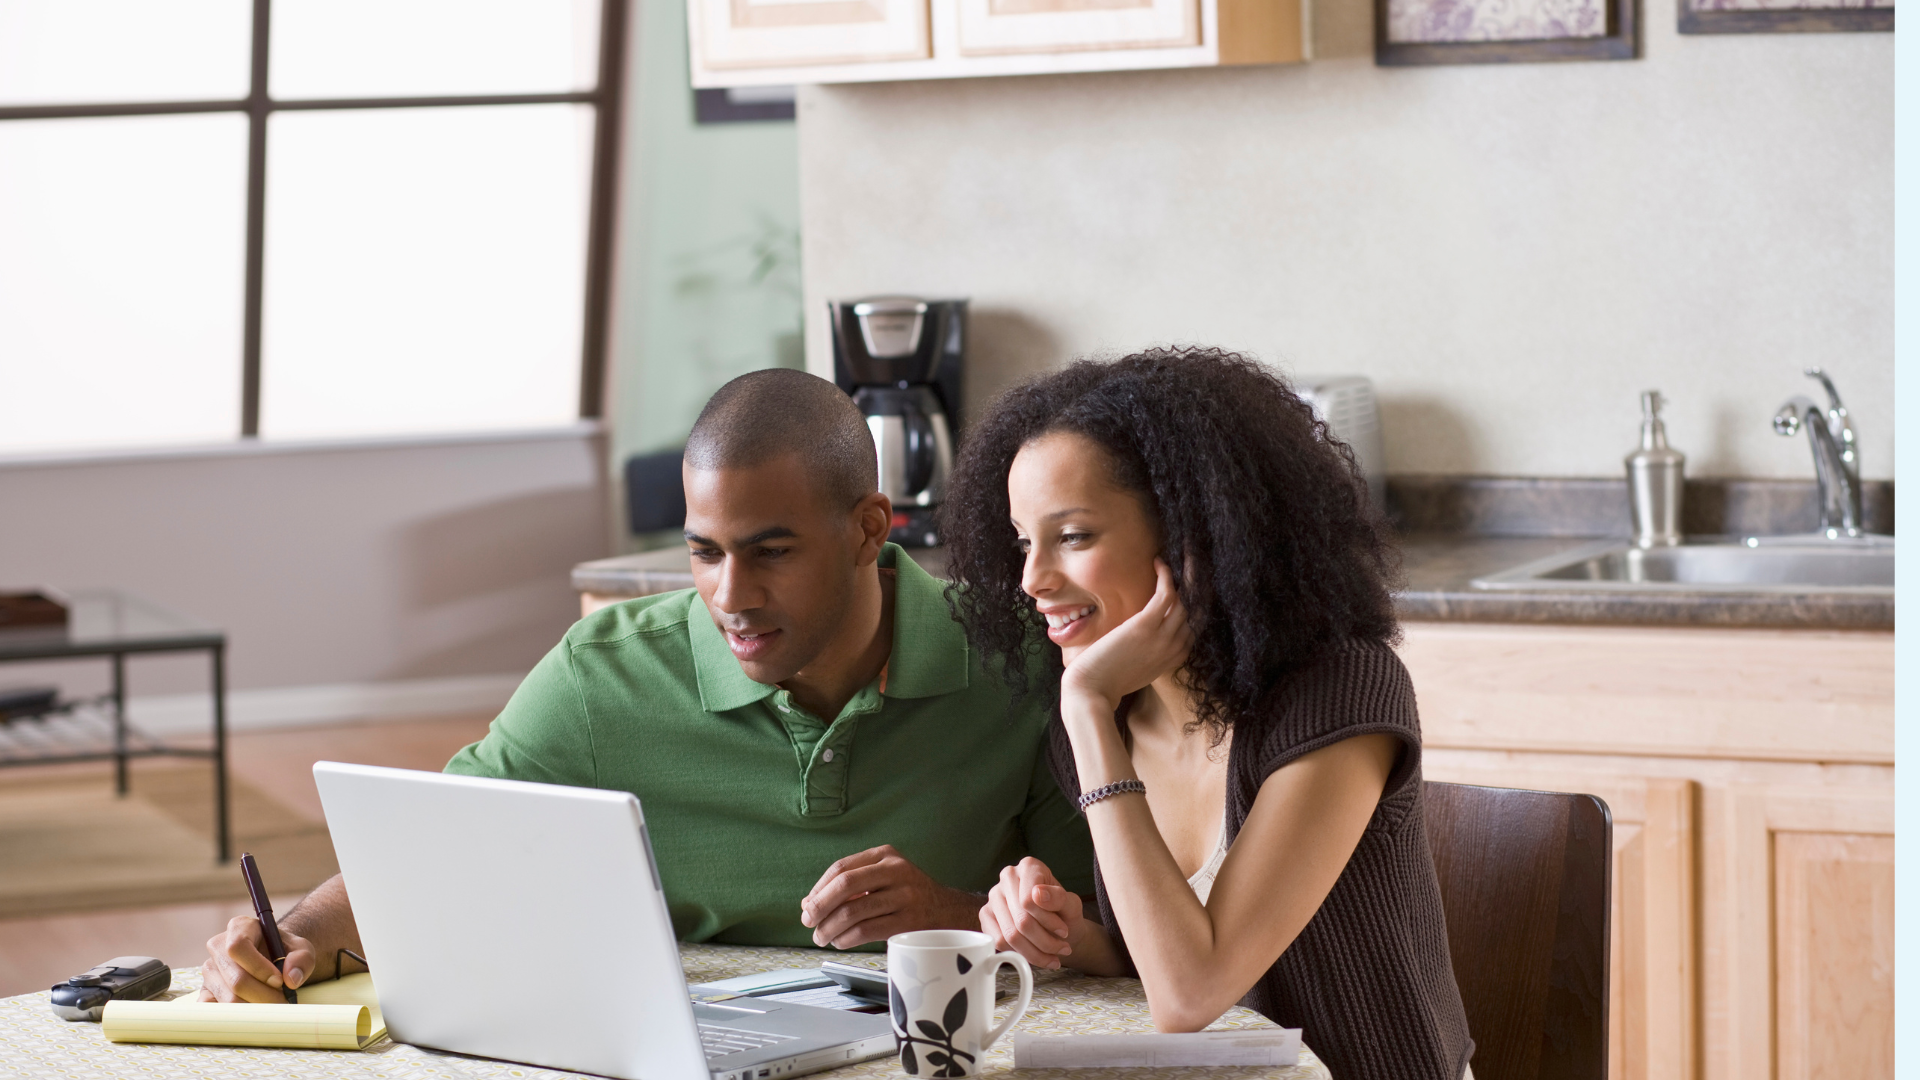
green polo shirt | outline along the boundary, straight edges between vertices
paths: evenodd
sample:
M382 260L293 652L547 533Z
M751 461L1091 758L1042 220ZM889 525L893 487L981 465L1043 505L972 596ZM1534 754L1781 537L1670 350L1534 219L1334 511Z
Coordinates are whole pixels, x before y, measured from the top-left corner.
M695 590L686 590L618 603L580 620L526 678L484 738L458 752L445 768L453 773L632 791L641 801L675 929L682 940L811 947L811 931L800 924L799 902L836 858L889 843L938 882L982 893L996 882L999 869L1030 853L1047 863L1066 886L1081 894L1092 892L1092 847L1083 820L1061 794L1045 763L1045 712L1029 701L1016 710L1003 683L987 675L947 608L940 583L889 543L878 560L896 571L893 648L883 679L861 689L830 724L808 713L785 691L747 678Z

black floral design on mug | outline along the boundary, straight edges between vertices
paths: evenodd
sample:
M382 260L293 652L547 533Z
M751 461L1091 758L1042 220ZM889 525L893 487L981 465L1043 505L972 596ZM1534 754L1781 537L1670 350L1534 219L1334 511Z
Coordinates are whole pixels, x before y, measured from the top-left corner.
M910 1074L919 1074L918 1056L913 1045L921 1044L929 1048L925 1052L927 1063L937 1069L932 1075L937 1078L966 1077L976 1058L954 1046L954 1038L966 1020L968 1012L968 996L965 988L958 990L948 1002L939 1024L925 1018L911 1022L920 1034L915 1036L909 1028L907 1010L897 988L890 987L890 1003L902 1066ZM960 970L963 975L972 965L963 957L958 957Z

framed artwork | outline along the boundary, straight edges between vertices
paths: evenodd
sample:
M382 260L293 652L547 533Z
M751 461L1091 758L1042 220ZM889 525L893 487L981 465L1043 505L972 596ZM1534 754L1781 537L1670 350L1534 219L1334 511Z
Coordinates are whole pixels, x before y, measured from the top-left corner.
M723 123L762 121L791 121L795 119L795 87L788 85L694 90L695 122L701 125Z
M1893 31L1894 27L1894 0L1678 0L1678 30L1682 34Z
M1640 54L1640 0L1375 0L1376 63L1385 66L1635 59ZM1724 0L1680 0L1681 4ZM1762 2L1766 0L1734 0L1738 2Z

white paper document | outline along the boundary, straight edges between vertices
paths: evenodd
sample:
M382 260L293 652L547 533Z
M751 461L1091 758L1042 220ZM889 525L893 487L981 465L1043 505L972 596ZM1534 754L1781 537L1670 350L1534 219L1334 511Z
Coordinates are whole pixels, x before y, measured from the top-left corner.
M1260 1028L1177 1034L1140 1034L1057 1036L1014 1033L1015 1068L1038 1068L1207 1066L1296 1066L1302 1033L1298 1029Z

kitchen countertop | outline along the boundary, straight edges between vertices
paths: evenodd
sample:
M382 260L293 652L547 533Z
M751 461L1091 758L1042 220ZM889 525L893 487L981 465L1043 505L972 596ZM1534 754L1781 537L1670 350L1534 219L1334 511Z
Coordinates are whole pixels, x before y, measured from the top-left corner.
M1891 596L1812 592L1797 594L1755 592L1662 590L1638 592L1609 592L1547 588L1480 590L1470 586L1473 579L1575 548L1597 538L1491 536L1451 533L1416 533L1401 536L1403 587L1396 595L1396 608L1402 620L1601 625L1672 625L1825 629L1893 630L1895 605Z
M1402 620L1599 625L1672 625L1822 629L1892 630L1895 608L1891 597L1833 593L1780 594L1717 591L1597 592L1571 589L1479 590L1471 586L1472 579L1580 546L1591 537L1512 537L1453 532L1417 532L1401 535L1403 586L1395 598ZM582 563L572 571L575 590L605 598L628 598L693 586L688 553L680 547ZM943 549L916 549L909 553L932 573L941 574L946 564Z

